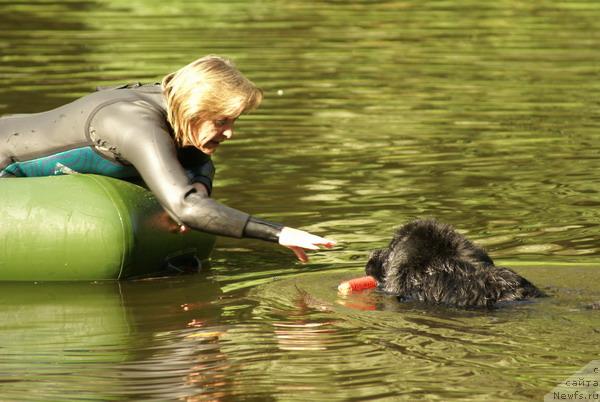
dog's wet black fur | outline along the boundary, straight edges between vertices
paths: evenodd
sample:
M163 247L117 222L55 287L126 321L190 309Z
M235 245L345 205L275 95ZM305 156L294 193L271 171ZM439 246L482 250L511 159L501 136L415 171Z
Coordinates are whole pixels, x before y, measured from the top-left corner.
M387 248L373 251L366 267L366 273L376 278L384 292L397 295L400 300L411 300L462 307L474 307L493 308L498 302L515 301L538 297L544 297L544 293L527 280L508 268L495 266L493 261L483 249L471 242L448 225L432 220L415 220L397 229L392 240Z

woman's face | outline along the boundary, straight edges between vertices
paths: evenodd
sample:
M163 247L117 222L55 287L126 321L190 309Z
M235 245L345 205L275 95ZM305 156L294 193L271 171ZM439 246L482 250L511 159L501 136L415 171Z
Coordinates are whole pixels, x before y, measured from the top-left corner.
M221 117L215 120L202 120L195 124L194 129L194 140L192 145L207 155L212 155L222 142L233 137L233 127L237 116L235 117Z

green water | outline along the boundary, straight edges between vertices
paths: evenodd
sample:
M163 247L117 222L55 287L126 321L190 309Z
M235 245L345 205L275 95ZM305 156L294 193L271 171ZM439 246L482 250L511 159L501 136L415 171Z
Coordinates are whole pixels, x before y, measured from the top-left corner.
M0 114L43 111L65 103L102 85L136 81L150 82L202 55L212 53L230 56L243 72L266 91L261 109L239 121L235 138L216 154L217 176L215 198L256 215L331 236L342 244L333 251L314 252L310 264L300 265L288 251L262 242L219 239L210 271L194 276L138 282L62 284L0 284L0 400L298 400L469 400L474 401L537 400L600 355L600 313L584 307L599 300L600 131L600 3L593 1L319 1L281 0L212 2L184 0L0 1ZM512 267L552 295L548 298L487 313L401 304L374 292L342 297L334 291L340 281L360 274L369 250L388 243L393 228L416 216L430 216L456 226L471 239L485 246L497 262Z

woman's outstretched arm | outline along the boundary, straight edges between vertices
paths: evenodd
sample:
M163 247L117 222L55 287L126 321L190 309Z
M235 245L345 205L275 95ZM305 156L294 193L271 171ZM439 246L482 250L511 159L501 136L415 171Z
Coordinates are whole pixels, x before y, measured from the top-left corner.
M135 166L146 184L161 204L177 223L198 230L220 235L239 238L244 237L254 238L278 243L293 250L297 257L302 261L308 260L304 249L317 249L321 246L330 247L336 242L306 232L256 218L246 213L220 203L210 198L205 187L199 183L191 183L178 159L175 146L167 130L166 124L152 107L126 102L122 102L104 108L98 112L94 119L96 134L107 137L109 143L113 143L121 157Z

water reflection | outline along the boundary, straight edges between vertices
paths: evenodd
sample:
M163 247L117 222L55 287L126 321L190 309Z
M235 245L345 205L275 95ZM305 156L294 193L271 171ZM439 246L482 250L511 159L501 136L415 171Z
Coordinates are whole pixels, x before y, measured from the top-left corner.
M68 391L77 391L79 398L111 399L121 396L152 397L171 399L174 395L191 396L198 394L217 396L227 383L227 358L220 350L220 338L229 329L220 323L222 308L218 303L221 292L217 282L204 275L130 282L2 284L0 295L0 340L0 379L3 398L19 399L19 395L39 395L41 399L58 400Z

